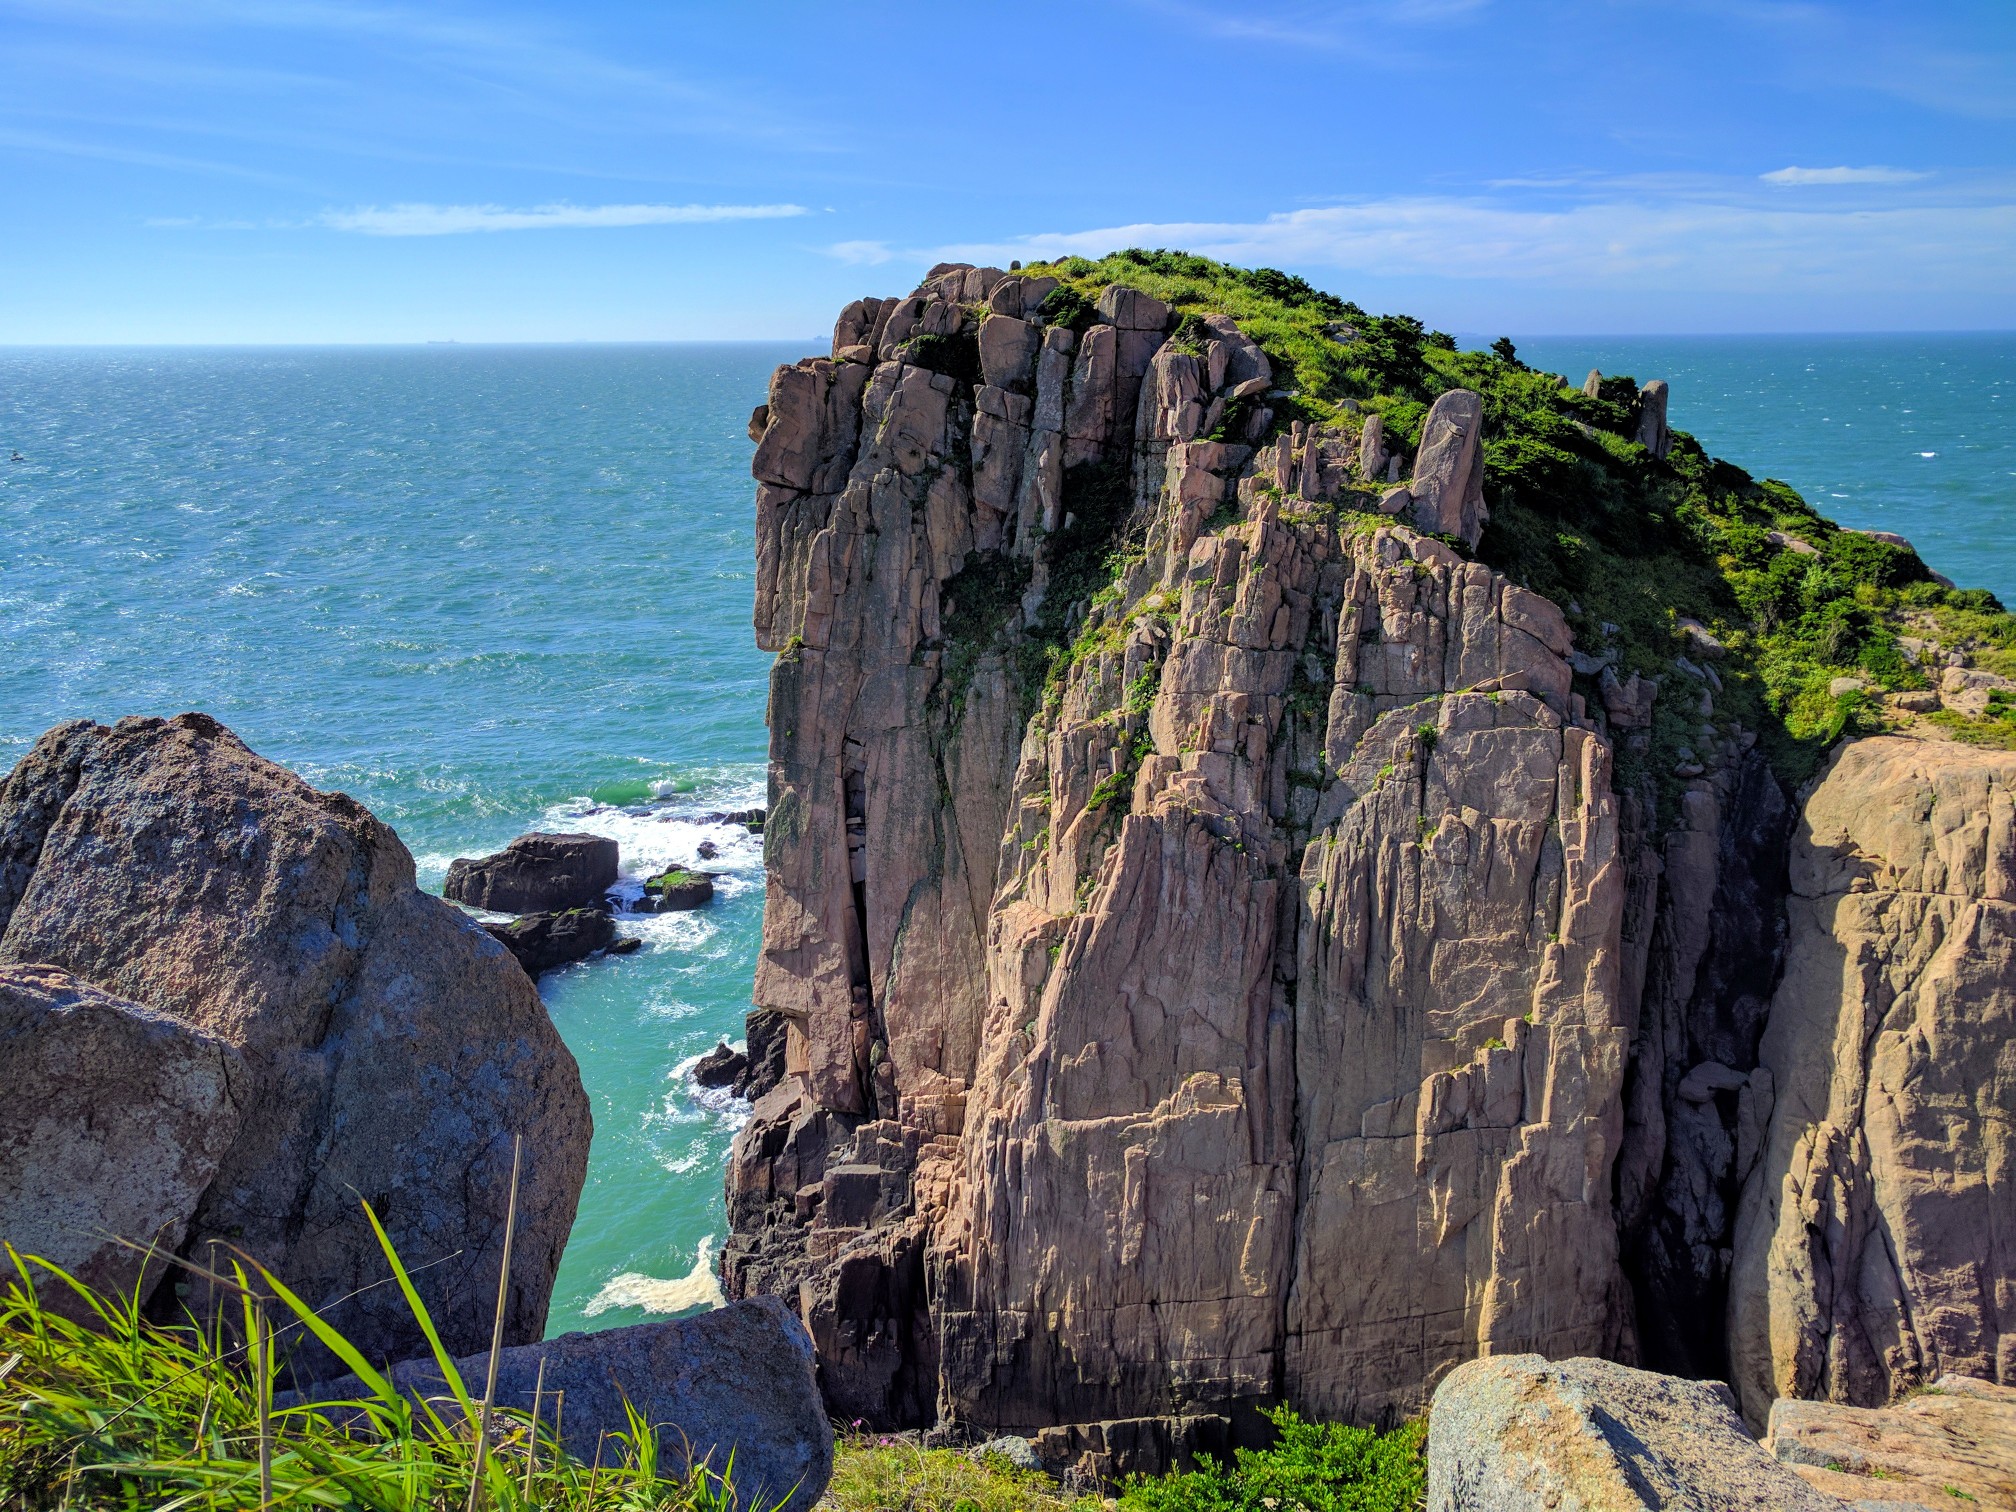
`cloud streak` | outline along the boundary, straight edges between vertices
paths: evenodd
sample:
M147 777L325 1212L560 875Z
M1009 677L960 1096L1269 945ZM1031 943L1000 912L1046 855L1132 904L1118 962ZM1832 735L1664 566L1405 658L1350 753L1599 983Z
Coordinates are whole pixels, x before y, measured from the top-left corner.
M590 229L715 223L790 218L810 213L796 204L716 205L621 204L584 206L561 203L518 209L491 204L450 205L403 203L323 212L316 223L331 230L383 237L415 237L548 229Z
M1850 167L1846 166L1815 168L1790 166L1759 175L1762 181L1782 186L1826 186L1902 184L1920 181L1930 176L1922 172L1883 166Z
M1483 198L1391 197L1278 213L1256 221L1147 223L1017 237L987 244L891 251L878 243L845 243L828 250L848 262L970 260L1002 264L1074 254L1093 257L1128 246L1178 247L1242 264L1337 269L1369 276L1522 283L1559 288L1640 291L1649 302L1674 291L1770 294L1788 292L1884 293L1912 279L2000 294L2016 293L2016 270L2006 252L2016 241L2016 199L2006 194L1970 202L1790 208L1783 201L1596 199L1560 207L1532 207Z

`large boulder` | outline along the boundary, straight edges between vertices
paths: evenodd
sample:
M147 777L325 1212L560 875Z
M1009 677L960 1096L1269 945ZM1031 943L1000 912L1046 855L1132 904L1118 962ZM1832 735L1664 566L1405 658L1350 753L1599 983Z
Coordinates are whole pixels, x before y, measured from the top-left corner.
M481 858L458 858L450 863L443 892L449 899L486 910L511 913L552 912L599 906L618 877L619 849L617 841L596 835L534 832L512 841L504 850Z
M726 1471L732 1453L732 1482L741 1508L805 1512L816 1504L832 1472L834 1435L816 1384L811 1340L793 1312L776 1298L762 1297L687 1317L589 1333L573 1333L499 1353L496 1403L529 1414L544 1361L542 1422L559 1421L564 1447L583 1463L615 1457L604 1437L629 1431L631 1407L657 1432L661 1465L674 1474L697 1462ZM395 1385L440 1407L450 1394L438 1367L430 1358L397 1365L391 1373ZM301 1395L308 1400L342 1402L366 1394L363 1383L353 1376L316 1385ZM454 1362L471 1395L479 1395L488 1370L487 1350ZM552 1410L559 1393L564 1393L564 1409Z
M1552 1363L1529 1354L1482 1358L1456 1368L1436 1389L1430 1412L1428 1512L1739 1512L1842 1512L1841 1502L1812 1488L1749 1437L1728 1388L1718 1382L1687 1381L1591 1358Z
M1454 536L1474 550L1488 515L1482 491L1484 464L1481 440L1483 409L1481 397L1473 391L1458 389L1439 395L1424 421L1411 484L1414 523L1426 533Z
M47 733L0 786L0 963L49 963L231 1044L245 1061L231 1085L240 1125L189 1220L182 1251L201 1262L223 1243L254 1254L318 1308L369 1287L328 1315L368 1356L402 1358L425 1344L387 1272L359 1199L380 1214L451 1349L487 1344L516 1135L524 1136L524 1167L506 1337L517 1343L541 1336L551 1287L585 1173L591 1119L576 1064L552 1026L528 976L472 919L415 887L413 859L393 832L347 795L321 792L253 752L206 715L98 724L75 720ZM137 1096L142 1076L119 1084Z
M2016 753L1886 735L1847 744L1809 797L1791 850L1786 959L1744 1101L1753 1161L1736 1224L1729 1321L1733 1378L1750 1421L1760 1429L1776 1397L1819 1398L1874 1408L1947 1372L2007 1382L2016 1376L2016 1332L2009 1278L2016 1275L2016 1186L2009 1133L2016 1108Z
M8 965L0 971L0 1196L0 1239L22 1254L46 1260L103 1293L130 1294L146 1273L157 1278L164 1268L135 1245L155 1245L168 1256L181 1244L191 1216L239 1129L240 1110L232 1086L243 1083L244 1063L228 1041L151 1009L105 993L61 969L45 965ZM39 1288L49 1304L77 1316L83 1311L74 1293L59 1284Z

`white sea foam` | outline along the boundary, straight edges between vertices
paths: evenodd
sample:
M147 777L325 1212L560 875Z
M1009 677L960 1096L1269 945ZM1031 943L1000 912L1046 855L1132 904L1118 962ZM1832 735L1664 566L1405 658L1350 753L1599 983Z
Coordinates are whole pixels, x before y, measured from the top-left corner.
M726 1303L712 1261L713 1234L700 1240L693 1269L681 1278L660 1279L637 1272L626 1272L610 1278L583 1308L585 1316L595 1317L613 1308L634 1307L653 1314L670 1314L698 1307L716 1308Z

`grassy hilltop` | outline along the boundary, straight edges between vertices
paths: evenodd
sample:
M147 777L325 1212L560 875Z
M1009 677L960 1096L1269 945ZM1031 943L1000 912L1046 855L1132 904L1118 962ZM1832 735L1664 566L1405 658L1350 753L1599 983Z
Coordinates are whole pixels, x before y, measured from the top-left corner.
M1374 316L1289 274L1238 268L1181 252L1128 250L1097 261L1072 257L1024 269L1064 281L1045 304L1045 319L1082 325L1100 288L1119 281L1165 300L1185 317L1172 340L1196 342L1196 316L1226 312L1266 351L1285 397L1270 399L1277 428L1294 420L1357 427L1363 414L1380 413L1391 444L1413 449L1434 397L1455 387L1474 389L1485 401L1486 493L1492 515L1475 556L1565 607L1582 647L1617 646L1620 672L1662 676L1649 751L1620 757L1620 783L1649 771L1671 798L1673 768L1699 726L1692 689L1673 661L1694 651L1678 621L1696 619L1724 645L1716 714L1754 730L1782 776L1803 781L1837 737L1918 723L1953 739L2016 749L2016 706L1998 695L1980 719L1945 710L1911 716L1885 696L1936 687L1939 670L1915 641L1968 652L1976 667L2016 674L2016 622L1986 590L1942 587L1914 552L1835 526L1791 488L1712 457L1694 437L1678 430L1663 462L1634 441L1639 391L1633 378L1608 378L1595 398L1521 362L1507 340L1487 352L1460 352L1451 338L1403 315ZM1860 680L1858 691L1830 691L1843 678Z

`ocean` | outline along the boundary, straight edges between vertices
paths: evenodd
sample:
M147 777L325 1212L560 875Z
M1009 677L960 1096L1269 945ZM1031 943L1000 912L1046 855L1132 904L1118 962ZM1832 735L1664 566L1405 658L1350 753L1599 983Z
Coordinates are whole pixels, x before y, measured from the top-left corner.
M703 824L706 813L763 803L767 658L751 641L752 499L745 423L774 366L822 346L791 344L291 349L0 349L0 460L0 527L0 766L60 719L204 710L320 786L349 791L399 831L434 889L454 856L486 853L532 827L588 830L617 837L633 878L719 845L720 894L703 912L625 920L647 947L547 975L541 991L581 1066L597 1122L588 1182L553 1300L550 1331L621 1324L712 1300L712 1260L724 1235L721 1162L746 1109L690 1084L690 1064L721 1037L739 1038L761 926L761 844L736 827ZM1991 336L1521 339L1522 359L1581 378L1589 367L1671 382L1673 423L1757 474L1785 479L1841 523L1907 534L1934 569L2016 604L2016 335Z

